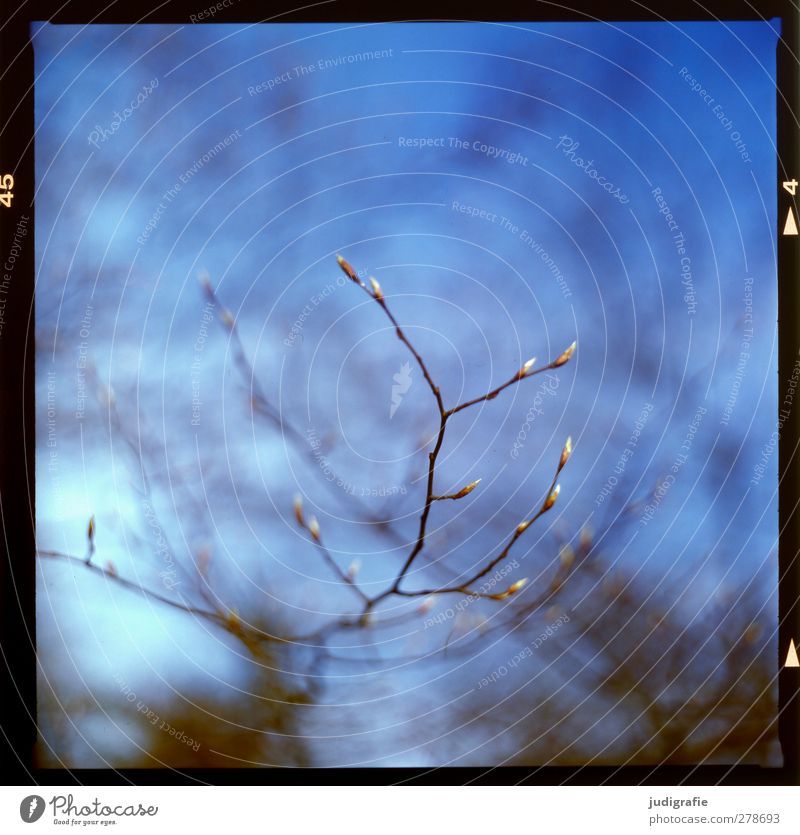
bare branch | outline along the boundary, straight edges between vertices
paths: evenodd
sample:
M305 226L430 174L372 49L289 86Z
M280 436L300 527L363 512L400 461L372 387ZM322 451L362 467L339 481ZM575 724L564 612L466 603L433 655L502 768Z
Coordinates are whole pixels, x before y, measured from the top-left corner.
M479 403L493 399L505 389L525 379L533 377L546 371L554 369L563 365L570 359L576 348L576 342L573 342L558 358L547 365L535 370L531 370L536 358L528 360L512 378L484 395L465 402L449 410L447 415L450 416Z
M561 366L570 360L576 349L576 341L548 365L533 371L535 357L525 362L512 378L483 396L470 400L450 409L445 408L439 387L435 384L425 362L406 335L388 306L381 286L374 278L370 278L370 287L359 278L354 268L341 255L337 255L337 262L345 274L366 293L378 303L395 328L396 334L412 354L420 368L435 398L439 412L440 424L433 450L429 454L429 460L426 495L420 518L419 529L416 542L391 587L373 598L367 598L364 613L368 614L377 603L393 594L412 596L457 592L478 596L485 596L466 588L482 577L507 556L511 548L527 527L552 507L556 500L560 489L556 483L558 475L571 454L571 439L567 440L550 489L541 508L531 520L519 524L504 550L465 584L420 592L406 592L400 590L400 585L417 556L424 548L429 514L433 502L448 499L457 500L469 494L479 484L480 478L456 493L447 495L433 495L436 462L443 443L449 417L469 407L494 398L503 390L524 379ZM488 595L494 599L504 599L496 596Z
M251 405L255 413L260 415L276 426L281 432L283 437L290 441L296 450L309 460L315 467L318 463L312 450L302 432L282 415L271 403L259 381L254 368L244 348L235 318L231 312L222 305L207 273L203 271L198 278L205 296L219 309L219 319L225 329L230 333L234 348L234 361L245 384L249 386ZM406 545L406 540L400 536L386 519L375 515L362 505L359 511L359 516L362 521L374 526L378 532L389 538L396 544ZM331 478L322 481L341 500L345 495L336 485L345 482L329 465ZM348 501L352 500L353 496L348 496Z

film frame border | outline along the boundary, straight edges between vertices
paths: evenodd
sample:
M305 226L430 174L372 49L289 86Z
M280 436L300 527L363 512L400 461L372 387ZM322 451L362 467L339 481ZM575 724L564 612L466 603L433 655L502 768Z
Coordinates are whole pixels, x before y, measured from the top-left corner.
M4 784L107 785L245 784L304 785L312 780L333 784L380 785L406 783L425 785L457 784L624 785L800 785L800 669L784 666L790 641L800 648L800 414L793 409L782 426L779 452L779 732L785 764L777 769L746 765L571 766L314 769L198 769L42 769L33 764L33 746L36 739L35 492L34 304L35 252L27 246L15 265L15 281L8 298L11 308L28 312L24 317L8 317L0 347L0 436L4 448L0 463L0 519L5 554L0 562L0 687L10 698L0 724ZM29 217L29 231L35 231L33 204L19 195L34 195L33 128L33 50L28 37L30 23L41 20L64 24L111 23L201 24L207 23L453 21L730 20L782 18L782 31L777 54L778 224L790 204L796 212L799 199L789 200L779 183L800 177L800 13L789 1L706 0L703 4L689 0L614 0L601 6L588 0L573 0L565 5L541 0L528 4L495 3L489 8L472 0L429 2L389 0L368 7L351 0L317 0L308 4L273 2L268 9L251 0L236 0L207 21L191 21L199 5L182 0L138 4L134 15L121 4L84 0L62 4L45 0L25 2L0 23L0 52L4 65L0 75L0 159L5 167L13 167L16 196L13 209L0 209L0 229L3 251L9 249L16 225L24 214ZM786 379L800 351L800 328L791 327L800 316L800 238L782 235L777 228L779 380Z

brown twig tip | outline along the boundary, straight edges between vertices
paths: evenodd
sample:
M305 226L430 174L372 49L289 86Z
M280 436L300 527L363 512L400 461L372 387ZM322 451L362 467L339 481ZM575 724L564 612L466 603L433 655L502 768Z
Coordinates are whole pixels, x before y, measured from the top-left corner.
M319 543L321 540L320 527L318 522L316 518L312 516L309 521L308 526L308 530L315 542Z
M339 265L342 270L350 279L356 283L361 284L361 282L352 266L340 255L338 253L336 257Z
M572 453L573 448L571 436L567 438L562 451L559 462L558 469L559 473L561 471L568 461Z
M567 363L571 358L576 350L577 342L575 341L553 362L552 367L555 368L559 367Z
M105 566L105 572L112 577L117 578L118 574L116 567L113 561L108 560Z
M210 275L207 270L201 270L198 274L197 279L205 293L210 295L213 294L213 290L211 282Z
M438 496L431 496L431 501L439 501L448 499L453 500L458 500L470 494L483 479L479 478L472 482L454 494Z
M294 495L293 504L293 508L295 517L298 524L301 528L305 528L305 521L303 513L303 504L302 497L299 493Z
M378 281L374 278L370 276L370 281L374 296L378 301L383 301L384 297L381 287Z
M543 504L541 512L543 513L551 509L555 503L560 493L560 484L556 484L555 486L549 494Z
M85 558L85 562L89 563L95 551L95 545L94 541L95 533L95 518L93 514L90 517L87 528L87 553Z
M536 361L536 357L533 357L525 362L519 371L517 375L517 379L523 379L528 373L534 365Z
M235 607L227 612L225 618L226 627L233 631L238 631L241 625L241 620L237 609Z

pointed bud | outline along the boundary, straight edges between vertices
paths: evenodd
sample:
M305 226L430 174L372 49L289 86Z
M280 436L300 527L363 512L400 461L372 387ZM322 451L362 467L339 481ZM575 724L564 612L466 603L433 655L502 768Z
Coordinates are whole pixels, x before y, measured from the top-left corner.
M105 569L106 573L113 577L117 577L118 575L116 567L112 560L108 560L106 564Z
M418 607L418 611L420 614L424 614L431 610L435 604L436 600L436 595L428 595Z
M531 520L524 520L517 526L516 531L517 534L521 534L528 528L531 523Z
M219 313L220 319L224 326L230 329L233 328L235 320L233 315L230 310L226 308L222 308Z
M567 363L570 359L574 353L576 349L577 342L575 341L552 363L553 367L559 367Z
M384 298L383 293L380 285L376 279L370 276L370 281L375 298L381 302Z
M552 508L556 501L560 493L560 486L558 483L553 490L549 494L542 507L542 512L545 512Z
M455 500L462 498L470 494L477 486L481 480L480 478L469 484L463 488L458 492L452 495L451 498Z
M536 357L533 357L524 363L520 369L518 373L518 379L523 379L534 365L536 361Z
M303 514L303 506L302 497L299 493L294 496L293 504L294 514L298 524L301 528L305 528L305 522Z
M356 578L359 572L361 565L361 561L355 558L351 563L346 572L348 577L352 580Z
M95 531L95 518L93 514L89 521L87 531L87 537L90 544L92 544L94 539Z
M571 455L572 451L572 442L571 437L568 437L564 445L561 455L558 467L559 471L565 466Z
M506 599L514 594L524 587L528 582L528 578L523 578L510 585L505 591L492 595L488 595L488 598L494 600L501 601Z
M309 521L308 525L308 529L312 537L316 542L320 542L320 527L318 522L316 518L312 516Z
M352 267L342 256L337 254L337 261L340 267L345 274L353 281L357 283L361 283L360 282L357 275L355 271Z

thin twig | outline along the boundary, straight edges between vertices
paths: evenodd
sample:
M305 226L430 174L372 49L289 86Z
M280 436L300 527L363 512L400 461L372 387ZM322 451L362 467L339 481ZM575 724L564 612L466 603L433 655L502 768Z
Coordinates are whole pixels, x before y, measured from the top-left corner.
M302 432L281 414L271 403L258 379L254 367L245 350L236 319L228 308L222 305L209 277L205 272L200 275L200 282L204 293L212 304L219 310L219 319L223 327L231 334L234 344L234 361L245 384L249 386L251 406L255 412L273 423L293 445L295 449L305 457L316 467L319 463ZM407 545L406 539L401 537L386 518L372 513L360 502L361 506L359 514L361 520L375 527L380 533L393 541L397 545ZM345 482L328 464L328 469L331 477L322 481L340 500L345 497L337 485Z
M217 612L199 608L190 605L170 598L146 587L121 577L115 572L109 571L93 563L87 562L85 558L78 557L57 551L36 549L37 556L62 559L75 564L84 566L87 570L112 581L127 589L134 591L145 597L149 598L191 614L208 619L219 624L224 622L224 616Z
M574 343L556 359L547 365L534 370L531 368L533 360L528 361L531 365L525 364L512 378L486 394L465 402L449 410L448 417L467 408L482 402L494 399L500 392L514 384L565 364L571 356L575 349L577 343Z
M369 597L364 593L356 583L354 577L342 569L334 559L327 548L323 543L318 523L316 519L312 517L309 522L307 528L315 545L320 552L324 560L338 577L346 584L351 587L354 591L365 603L369 601ZM301 519L300 514L297 519Z

